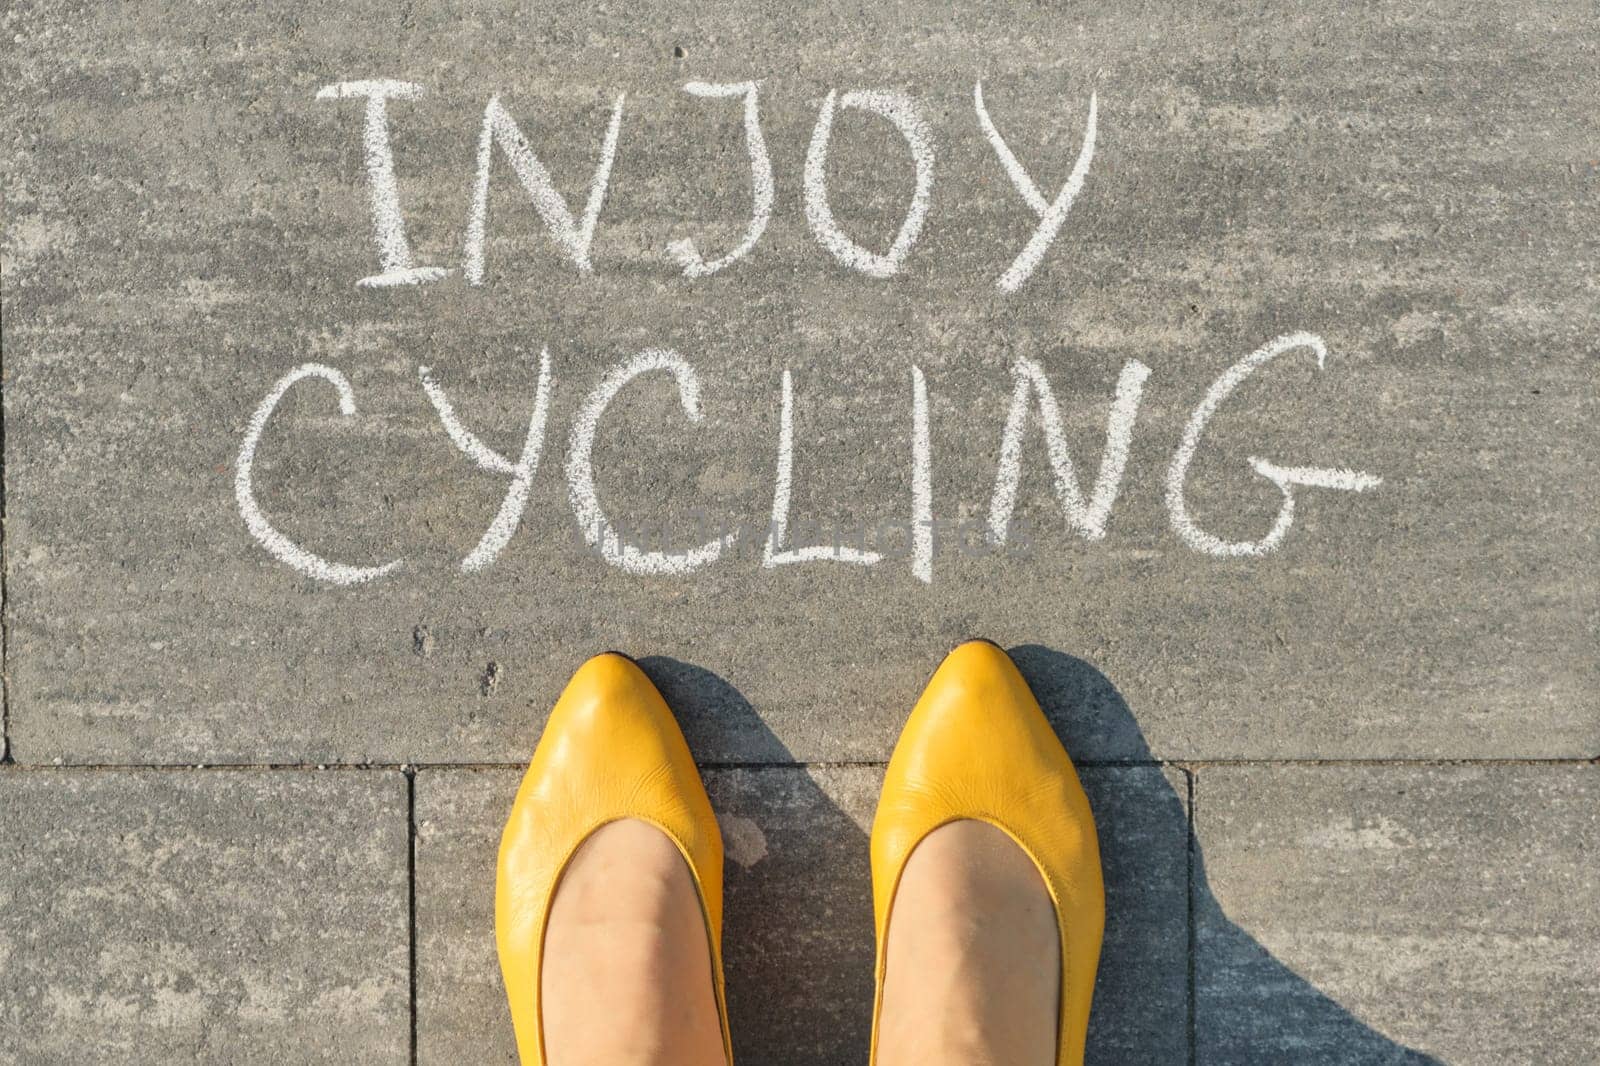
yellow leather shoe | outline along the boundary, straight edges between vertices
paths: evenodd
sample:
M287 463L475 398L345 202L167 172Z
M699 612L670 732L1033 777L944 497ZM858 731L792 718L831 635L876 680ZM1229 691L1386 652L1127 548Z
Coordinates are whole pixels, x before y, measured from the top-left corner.
M1026 683L1007 654L988 641L972 641L955 648L938 668L908 719L888 765L870 841L877 942L876 989L871 1060L876 1065L886 962L887 932L901 875L916 846L937 828L966 818L990 824L1006 833L1035 862L1053 902L1060 935L1061 972L1057 1054L1059 1066L1081 1066L1104 924L1104 894L1097 838L1089 804L1073 766Z
M719 829L691 754L670 709L645 673L627 657L610 652L588 660L574 675L553 709L517 795L500 844L496 893L496 939L522 1066L545 1066L540 980L546 925L561 875L578 848L601 826L623 819L637 819L661 830L680 850L699 895L706 923L712 975L725 1055L732 1062L720 948L724 854Z

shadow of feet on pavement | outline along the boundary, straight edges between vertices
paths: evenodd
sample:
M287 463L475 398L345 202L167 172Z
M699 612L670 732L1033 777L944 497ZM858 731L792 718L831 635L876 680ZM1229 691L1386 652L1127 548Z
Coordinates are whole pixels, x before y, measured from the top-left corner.
M1160 818L1185 821L1185 834L1190 843L1190 891L1193 909L1197 1023L1196 1062L1236 1064L1294 1064L1298 1066L1441 1066L1435 1058L1398 1044L1370 1028L1277 959L1241 927L1232 922L1208 886L1203 852L1187 821L1186 804L1171 790L1158 801ZM1069 751L1110 752L1116 761L1147 762L1153 759L1134 716L1111 681L1085 661L1042 646L1024 645L1009 650ZM1124 842L1107 836L1102 825L1101 846L1108 873L1108 911L1115 906L1117 886L1110 876L1113 857ZM1106 957L1101 963L1115 972L1116 958ZM1099 997L1097 988L1096 1012L1107 1006Z

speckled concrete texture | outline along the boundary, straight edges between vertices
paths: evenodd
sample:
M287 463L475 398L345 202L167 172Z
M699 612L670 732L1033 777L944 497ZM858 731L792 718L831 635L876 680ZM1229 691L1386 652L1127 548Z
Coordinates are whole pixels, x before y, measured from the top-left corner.
M10 741L20 762L508 761L526 749L567 672L603 646L700 662L740 689L799 760L882 760L928 656L968 634L1054 646L1092 660L1121 688L1160 758L1593 757L1600 749L1596 521L1596 347L1597 40L1591 3L1379 5L1354 16L1316 5L1150 4L1070 11L1038 4L917 3L863 6L314 4L22 3L7 8L4 312ZM936 152L929 216L899 275L877 280L844 268L814 239L804 214L801 171L823 98L854 87L889 87L918 100ZM986 521L1017 358L1037 361L1056 390L1068 450L1088 494L1119 369L1132 358L1151 368L1106 537L1088 541L1065 525L1039 430L1026 435L1017 513L1035 532L1003 552L959 551ZM687 422L664 374L633 383L601 420L592 464L605 511L638 541L685 547L713 528L757 527L721 560L688 577L638 577L582 546L565 475L574 416L606 372L651 346L677 349L700 375L702 423ZM1248 458L1366 470L1385 479L1372 493L1300 489L1294 526L1274 555L1226 560L1193 552L1172 532L1163 485L1188 416L1224 369L1271 339L1300 329L1327 340L1327 367L1294 352L1254 375L1218 410L1192 468L1186 498L1197 524L1229 540L1263 536L1281 499ZM825 562L763 570L760 543L773 506L782 371L794 375L792 524L859 532L912 517L912 366L928 381L932 517L943 527L927 586L901 556L869 569ZM492 157L485 283L460 275L484 105L497 93L577 212L617 93L627 100L586 276L562 255L500 154ZM317 99L326 85L371 76L408 79L426 92L388 108L401 201L416 262L457 271L418 288L357 288L378 266L367 202L361 101ZM888 121L856 110L840 114L826 169L834 212L857 241L886 248L913 190L911 157ZM250 415L286 371L313 361L346 375L357 410L345 418L327 381L298 384L266 426L253 476L262 512L301 545L352 565L405 560L389 577L348 590L322 585L275 560L249 535L234 498L234 469ZM519 530L489 569L458 569L499 508L509 477L480 471L450 443L420 385L428 365L469 428L513 459L526 433L543 346L554 370L545 446ZM972 100L979 79L996 128L1052 195L1079 154L1091 92L1099 98L1098 146L1082 192L1038 272L1015 294L994 286L1037 222L984 137ZM777 195L770 227L749 257L711 278L686 279L665 250L675 238L726 248L751 214L750 171L737 105L687 95L685 82L757 80ZM707 759L761 760L730 733Z
M63 1063L405 1063L409 1041L407 782L398 772L16 770L0 773L0 1062L22 1066Z
M490 863L501 817L556 695L579 662L608 647L638 656L676 711L722 814L729 852L731 1000L742 1064L860 1062L871 978L865 839L879 775L916 693L946 649L972 635L1007 646L1081 765L1099 817L1113 908L1091 1042L1094 1063L1586 1063L1596 1043L1595 759L1600 756L1600 299L1600 24L1592 0L1200 3L586 4L17 0L0 9L0 659L0 1063L509 1062L509 1029L489 941ZM894 276L870 277L839 262L808 221L805 173L819 114L837 94L829 152L811 168L843 233L878 253L890 247L919 180L906 139L851 90L902 93L933 158L925 223ZM409 261L442 275L410 287L359 287L380 268L363 102L325 89L356 78L417 85L386 112ZM582 272L495 144L480 193L477 165L486 107L496 98L578 221L619 94L616 151ZM668 248L688 238L710 259L737 246L757 201L740 102L685 92L687 84L753 81L774 185L770 223L749 254L711 277L687 278ZM1039 224L977 113L978 82L989 118L1046 199L1066 182L1095 118L1094 158L1057 238L1015 292L996 285ZM585 470L621 544L671 553L731 533L719 559L688 574L631 574L585 543ZM1322 339L1259 367L1214 408L1176 501L1172 465L1207 394L1248 353L1301 330ZM1370 473L1367 491L1295 486L1292 522L1271 551L1217 558L1194 545L1265 538L1304 467ZM1061 500L1093 497L1117 409L1131 415L1124 470L1098 527ZM262 521L302 549L350 566L400 565L368 583L337 586L286 564ZM673 349L694 373L686 394L660 369L627 383L593 419L596 389L646 349ZM780 479L784 375L791 381L788 538L766 550ZM1018 374L1038 374L1055 397L1005 446ZM884 558L764 566L777 551L837 542ZM1000 483L1013 457L1020 471L1006 546L986 536ZM486 567L462 568L502 509L509 540ZM478 197L486 204L481 285L466 277ZM1135 362L1148 370L1136 408L1113 405ZM931 557L910 556L922 501L933 524ZM541 408L537 469L515 467ZM423 375L454 405L453 437ZM315 365L264 413L276 385Z
M1446 1063L1467 1066L1527 1062L1579 1065L1592 1062L1600 1033L1594 1005L1600 992L1600 875L1600 766L1516 766L1214 767L1196 774L1197 1063ZM1419 1050L1403 1057L1391 1039Z

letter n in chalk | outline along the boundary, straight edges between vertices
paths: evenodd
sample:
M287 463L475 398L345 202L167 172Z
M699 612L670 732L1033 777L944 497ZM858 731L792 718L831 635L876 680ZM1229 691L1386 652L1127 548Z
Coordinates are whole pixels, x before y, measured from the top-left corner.
M1031 360L1019 359L1013 369L1014 391L1001 445L1001 454L990 508L988 538L994 545L1005 545L1021 473L1021 451L1032 400L1036 402L1055 482L1056 493L1068 525L1090 541L1104 537L1109 514L1117 496L1126 462L1134 423L1149 368L1137 360L1128 360L1119 377L1116 396L1108 418L1106 443L1090 498L1084 499L1068 449L1058 405L1042 368Z
M589 250L605 194L616 149L625 96L617 96L602 147L600 161L591 180L588 199L581 219L575 219L562 196L555 189L550 175L513 119L501 104L498 95L491 98L486 108L478 149L476 186L467 232L464 257L466 279L474 286L483 282L489 183L494 145L499 143L540 217L565 256L583 273L592 272Z

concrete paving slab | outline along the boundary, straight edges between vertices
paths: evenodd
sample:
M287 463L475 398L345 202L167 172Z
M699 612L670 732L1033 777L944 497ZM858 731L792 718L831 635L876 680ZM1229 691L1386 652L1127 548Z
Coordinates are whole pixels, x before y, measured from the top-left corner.
M8 119L3 303L7 604L12 752L22 762L516 761L571 668L605 646L703 664L738 687L797 760L881 760L935 657L962 635L1049 646L1099 663L1163 757L1538 757L1600 754L1596 507L1577 487L1600 482L1595 353L1597 71L1591 0L1463 1L1349 13L1328 5L1196 3L1061 12L1052 6L631 4L614 10L447 4L32 3L8 7L0 102ZM919 100L936 144L930 214L899 275L875 280L842 266L810 232L802 186L808 146L828 92L902 90ZM1017 358L1035 360L1052 384L1084 497L1090 494L1119 373L1130 358L1150 367L1117 500L1097 541L1067 528L1038 430L1026 434L1016 509L1037 531L996 556L955 549L988 521ZM702 423L688 423L664 374L630 384L600 422L592 461L599 501L616 522L670 546L697 542L701 524L757 526L717 563L686 577L628 575L579 545L567 474L577 414L608 370L650 347L676 348L699 371ZM927 375L931 512L943 531L926 586L903 555L866 568L825 561L763 569L761 547L775 497L782 371L794 372L791 548L807 523L854 531L914 515L912 366ZM1274 554L1214 559L1184 545L1166 510L1167 474L1192 412L1226 368L1270 340L1300 329L1327 339L1326 369L1299 350L1261 370L1221 407L1196 454L1185 500L1200 528L1242 543L1270 529L1281 494L1248 460L1369 470L1384 482L1368 493L1299 488L1294 524ZM625 91L619 145L584 276L562 255L499 153L494 156L483 285L462 277L484 105L497 92L576 212L615 97ZM909 152L888 121L841 110L825 168L834 213L856 241L887 249L916 184ZM379 265L368 204L361 100L318 99L319 90L351 77L409 79L426 91L388 108L410 258L457 273L413 288L357 288ZM448 438L418 379L426 364L474 434L514 458L527 430L542 345L554 369L546 442L520 527L490 568L460 571L503 501L510 476L477 470ZM250 533L235 494L251 414L287 372L311 361L345 374L356 410L342 416L329 380L297 383L265 425L251 479L261 513L297 544L348 565L405 564L369 585L333 588L278 562ZM686 82L756 80L776 192L771 224L751 255L711 278L686 279L666 250L678 238L731 249L754 202L738 105L686 94ZM995 288L1038 221L984 135L973 100L980 79L994 124L1046 196L1066 181L1098 99L1095 158L1059 238L1016 293ZM759 762L745 734L704 757ZM1085 756L1127 758L1115 738L1093 737Z
M409 1054L407 785L400 773L252 771L26 771L5 767L0 775L0 1060L12 1066L70 1063L348 1063L403 1066Z
M772 1066L864 1062L871 1017L873 938L867 842L881 771L873 767L780 768L712 769L706 779L722 825L727 857L725 956L737 1059ZM1106 854L1109 914L1106 951L1097 990L1090 1063L1180 1063L1187 1055L1187 829L1184 778L1152 767L1085 770ZM493 864L500 828L520 775L508 770L424 770L417 776L418 1057L423 1066L466 1061L515 1063L514 1045L493 943Z
M471 1062L517 1066L518 1061L494 944L494 872L500 832L521 775L516 770L421 770L415 779L416 807L417 1060L420 1065Z
M1197 1058L1198 1063L1321 1063L1588 1064L1600 1042L1600 863L1600 768L1593 766L1207 767L1196 774Z

